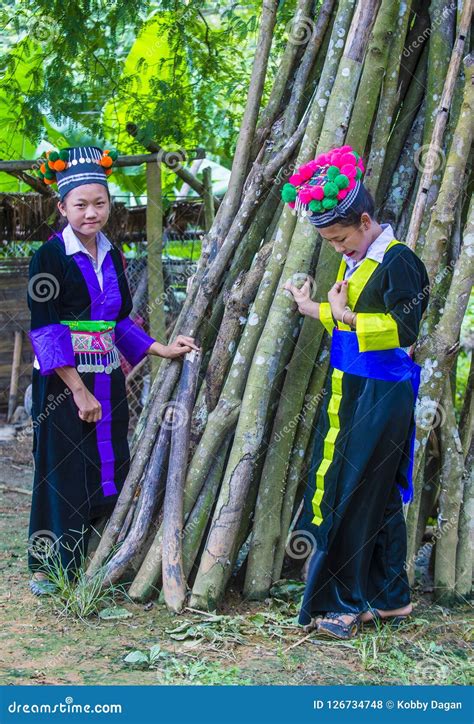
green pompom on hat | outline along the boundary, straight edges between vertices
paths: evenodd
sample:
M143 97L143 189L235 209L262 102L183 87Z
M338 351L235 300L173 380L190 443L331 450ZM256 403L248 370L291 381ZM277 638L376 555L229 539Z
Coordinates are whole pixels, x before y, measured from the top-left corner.
M360 192L361 182L365 168L360 154L354 151L350 145L344 145L320 154L313 160L307 162L299 167L282 187L281 194L283 201L303 216L308 216L311 222L317 226L328 226L339 217L344 216L347 210Z

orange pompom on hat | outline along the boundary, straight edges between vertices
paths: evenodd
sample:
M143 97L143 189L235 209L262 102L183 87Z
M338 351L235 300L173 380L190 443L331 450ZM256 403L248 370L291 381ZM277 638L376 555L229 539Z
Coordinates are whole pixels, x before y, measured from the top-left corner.
M112 166L118 155L117 151L101 150L99 147L72 147L56 151L47 152L46 161L41 164L39 170L40 176L46 184L51 185L57 183L59 194L62 201L70 190L79 186L92 183L98 183L107 187L107 178L112 172Z

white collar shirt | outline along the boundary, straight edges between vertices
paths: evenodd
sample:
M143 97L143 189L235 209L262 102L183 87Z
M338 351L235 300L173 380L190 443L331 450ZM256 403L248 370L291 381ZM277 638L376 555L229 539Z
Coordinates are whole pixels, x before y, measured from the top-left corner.
M112 244L102 232L98 232L96 237L97 247L97 259L94 258L78 238L69 223L65 228L62 233L65 245L65 250L67 255L71 255L79 252L83 252L90 258L101 289L103 291L103 277L102 266L108 251L112 248Z
M382 262L387 247L391 241L395 239L392 225L384 223L381 226L383 230L381 234L370 244L364 257L360 260L353 260L345 254L342 255L346 263L346 268L344 276L345 279L349 278L365 259L369 258L379 262Z

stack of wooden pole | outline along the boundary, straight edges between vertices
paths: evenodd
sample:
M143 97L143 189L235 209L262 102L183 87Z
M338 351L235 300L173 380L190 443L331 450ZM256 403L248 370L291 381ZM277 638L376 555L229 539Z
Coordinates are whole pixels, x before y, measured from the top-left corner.
M437 509L439 525L436 547L435 592L438 600L449 602L469 595L472 569L468 516L472 495L472 478L465 472L472 457L472 370L460 422L455 421L453 398L461 324L467 307L473 276L473 207L468 195L472 177L473 64L468 52L472 3L433 0L428 10L420 0L347 0L299 1L267 104L261 107L278 1L263 0L258 43L228 191L207 235L194 281L173 333L197 336L203 357L162 363L135 434L133 462L125 486L88 570L91 576L105 566L107 581L128 581L131 598L143 601L162 593L169 608L179 612L188 593L192 607L207 609L218 606L239 560L245 597L257 599L267 596L272 583L281 577L289 533L300 502L312 448L312 436L328 364L328 339L319 321L301 317L283 286L288 279L308 275L314 279L314 299L324 300L336 276L339 257L310 224L295 217L279 200L280 189L294 167L333 147L348 142L367 159L366 183L377 199L378 221L390 221L398 239L407 241L425 261L433 290L414 357L423 368L418 408L435 412L418 427L415 498L408 510L410 564L416 553L429 516ZM439 441L437 466L429 465L430 451Z

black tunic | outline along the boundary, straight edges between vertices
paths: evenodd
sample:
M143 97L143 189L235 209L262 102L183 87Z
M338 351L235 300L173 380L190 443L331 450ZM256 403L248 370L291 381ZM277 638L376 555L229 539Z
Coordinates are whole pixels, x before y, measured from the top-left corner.
M30 523L29 568L33 570L43 563L43 556L38 553L46 540L51 543L72 576L79 566L87 548L90 521L99 516L110 513L116 502L129 468L128 425L129 418L124 375L120 366L108 374L104 372L79 372L84 383L102 404L102 419L95 424L82 421L70 390L55 372L55 368L67 365L77 366L79 356L73 352L70 329L61 320L94 320L115 321L115 345L132 365L139 363L154 340L130 320L132 301L125 274L122 254L115 246L109 250L103 262L103 292L100 287L90 259L84 252L67 255L62 237L59 233L50 239L36 252L31 261L28 302L31 313L31 339L41 370L33 369L33 403L32 414L34 431L33 448L35 463L34 483Z
M322 410L316 429L312 458L305 494L303 514L298 527L309 535L314 544L299 622L306 625L317 614L332 611L351 613L366 611L370 606L385 610L401 607L410 601L410 593L405 569L406 532L401 493L405 494L409 486L410 444L414 428L414 392L410 380L390 381L351 374L330 366ZM357 314L356 330L360 352L408 347L416 341L422 316L428 304L429 280L423 263L409 248L393 241L386 250L381 263L366 258L349 280L349 305ZM321 304L321 321L331 335L334 328L329 303ZM346 266L342 259L337 279L343 279ZM338 329L350 331L350 327L338 322Z

